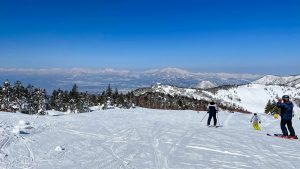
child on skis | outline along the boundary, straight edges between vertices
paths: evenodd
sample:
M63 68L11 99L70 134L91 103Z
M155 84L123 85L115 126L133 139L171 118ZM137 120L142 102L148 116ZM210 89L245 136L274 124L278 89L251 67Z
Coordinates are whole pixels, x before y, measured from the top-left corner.
M256 130L260 131L261 129L259 125L260 122L261 124L261 122L257 114L258 113L254 113L254 114L250 121L253 125L253 128Z

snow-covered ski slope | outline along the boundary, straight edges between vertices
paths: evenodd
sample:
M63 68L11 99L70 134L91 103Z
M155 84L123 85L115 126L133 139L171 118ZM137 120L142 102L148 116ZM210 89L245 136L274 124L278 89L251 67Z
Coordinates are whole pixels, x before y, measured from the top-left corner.
M140 91L139 95L149 90L153 92L158 92L173 95L171 96L179 95L197 99L200 100L208 100L206 101L216 100L224 104L231 105L235 105L243 108L253 113L264 113L268 100L275 100L276 102L276 97L282 97L282 95L289 95L293 99L300 99L300 90L294 87L274 85L250 84L233 87L226 89L217 89L213 92L210 90L202 90L187 88L181 88L174 86L165 85L157 84L147 90ZM298 105L294 104L295 108L294 109L295 114L300 118L300 109Z
M293 169L300 168L300 140L288 140L266 136L266 133L280 133L279 121L267 115L262 115L263 131L254 131L249 122L251 115L244 114L220 112L219 118L223 127L217 128L208 128L205 122L200 122L205 112L184 111L154 110L139 108L127 110L105 110L88 113L57 116L33 116L0 112L0 169L22 169L26 168L39 169L77 169L81 168L86 169L183 169L227 168L232 169L236 168L263 169L269 168L276 169L288 168ZM294 119L293 123L297 134L300 130L300 119ZM25 134L11 133L18 126Z
M266 85L254 84L250 84L248 85L244 85L236 87L226 90L220 90L215 94L207 93L210 94L214 98L222 100L231 103L233 103L250 111L254 113L264 113L264 109L269 99L270 101L275 100L276 102L276 97L280 97L280 98L284 95L288 95L292 98L300 98L300 91L297 89L292 87L288 87L275 85ZM298 116L300 114L300 110L299 107L295 104L295 112Z

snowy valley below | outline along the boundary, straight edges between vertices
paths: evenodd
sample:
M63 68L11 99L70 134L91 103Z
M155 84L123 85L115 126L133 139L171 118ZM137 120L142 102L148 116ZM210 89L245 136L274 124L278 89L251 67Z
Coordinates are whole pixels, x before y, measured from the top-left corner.
M60 114L60 116L40 116L1 112L0 117L0 168L6 169L40 168L47 169L62 168L71 169L75 168L98 169L115 169L119 168L128 169L169 169L214 168L250 168L262 169L269 168L279 169L283 168L296 169L300 164L300 145L299 140L288 140L266 136L266 133L281 133L279 126L280 120L268 115L261 115L262 125L262 131L255 131L249 122L252 115L237 113L220 112L219 117L222 127L216 128L207 128L205 120L200 122L206 112L186 111L157 110L140 108L126 110L120 109L95 111L90 113L74 114ZM300 124L300 119L294 118L294 128L299 134ZM16 132L16 128L20 128L20 132Z

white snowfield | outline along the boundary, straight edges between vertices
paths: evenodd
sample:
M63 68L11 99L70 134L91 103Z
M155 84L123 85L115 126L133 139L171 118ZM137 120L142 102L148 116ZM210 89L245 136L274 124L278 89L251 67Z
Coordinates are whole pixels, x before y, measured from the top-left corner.
M289 95L292 99L300 99L300 92L298 88L293 87L273 85L269 85L253 84L243 85L226 89L220 89L215 92L210 92L212 91L206 90L200 91L195 89L181 88L172 86L157 84L152 87L154 91L172 95L172 96L179 95L197 99L200 100L205 100L209 101L214 100L218 100L222 103L229 105L235 105L245 109L250 112L263 114L266 106L269 100L271 101L275 100L276 102L276 97L281 97L284 95ZM300 109L298 105L294 103L294 112L297 117L300 117Z
M253 83L257 84L270 85L282 85L294 87L299 88L300 86L300 75L288 76L281 76L267 75L253 82Z
M288 95L292 98L300 98L300 93L298 89L292 87L288 87L275 85L266 85L254 84L250 84L248 85L244 85L229 89L230 90L219 90L214 96L212 93L212 97L222 100L226 102L233 103L250 111L254 113L264 113L264 109L268 101L269 100L273 100L277 101L276 98L277 97L281 98L284 95ZM294 103L294 111L297 116L300 116L300 110L296 103L295 105Z
M222 168L235 169L254 169L280 169L284 168L295 169L300 167L300 140L290 140L266 136L266 133L280 133L279 121L267 115L260 115L264 127L262 131L255 131L249 122L251 115L236 113L219 112L220 123L224 126L217 128L207 128L206 119L201 123L204 112L185 111L154 110L139 108L127 110L103 110L89 113L54 116L33 116L0 112L0 169L7 169L125 169L218 169ZM300 131L300 119L293 120L296 133ZM22 134L11 132L18 125Z

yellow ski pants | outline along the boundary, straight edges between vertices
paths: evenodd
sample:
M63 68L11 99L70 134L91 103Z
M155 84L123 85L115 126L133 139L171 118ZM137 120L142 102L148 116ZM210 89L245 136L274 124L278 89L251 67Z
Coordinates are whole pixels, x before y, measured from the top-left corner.
M253 128L256 130L260 131L261 129L258 123L253 123Z

